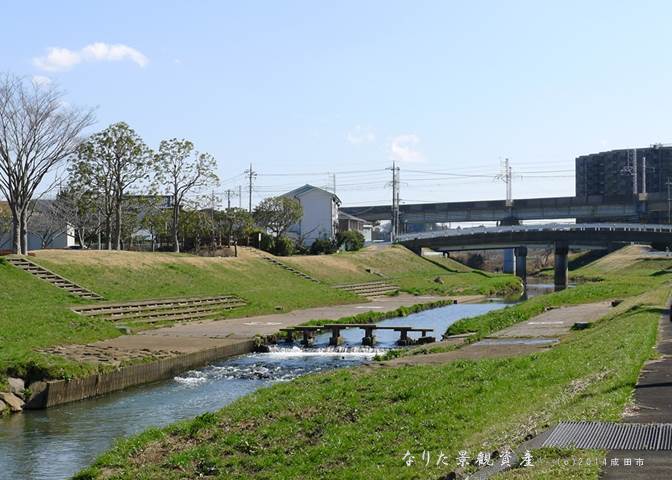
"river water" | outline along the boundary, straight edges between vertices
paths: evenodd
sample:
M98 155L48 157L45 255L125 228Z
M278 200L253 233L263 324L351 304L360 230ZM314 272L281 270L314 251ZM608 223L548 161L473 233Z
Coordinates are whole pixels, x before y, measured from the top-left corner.
M364 332L359 329L347 329L342 332L345 342L342 347L332 348L327 346L329 334L317 336L315 347L306 350L292 345L279 345L269 353L243 355L218 362L200 369L189 371L173 379L133 388L98 398L76 402L43 410L25 412L0 419L0 478L33 479L66 479L88 465L100 454L112 446L116 439L135 434L154 426L159 427L209 411L214 411L249 393L276 382L287 381L307 373L359 365L372 359L375 355L393 347L398 336L397 332L383 330L376 332L378 343L374 349L359 346ZM448 326L459 319L479 315L505 306L507 302L495 301L490 303L452 305L378 323L390 326L409 325L434 329L433 336L440 338Z

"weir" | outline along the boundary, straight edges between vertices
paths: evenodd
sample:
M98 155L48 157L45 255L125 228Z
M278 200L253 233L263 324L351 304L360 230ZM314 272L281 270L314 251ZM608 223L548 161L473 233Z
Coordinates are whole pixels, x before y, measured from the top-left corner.
M435 337L429 336L427 332L432 332L434 328L421 328L409 326L380 326L372 324L327 324L319 326L301 326L284 328L280 330L287 333L286 341L290 343L294 341L295 333L300 332L302 336L301 344L305 347L313 346L316 333L327 331L331 331L331 336L329 339L329 346L340 346L343 342L343 338L341 335L341 330L351 328L358 328L364 330L364 336L362 339L362 345L369 346L374 346L376 339L374 332L376 330L390 330L399 332L400 336L396 343L400 346L406 346L418 343L431 343L435 341ZM412 332L417 332L421 333L421 337L417 339L412 339L407 335Z

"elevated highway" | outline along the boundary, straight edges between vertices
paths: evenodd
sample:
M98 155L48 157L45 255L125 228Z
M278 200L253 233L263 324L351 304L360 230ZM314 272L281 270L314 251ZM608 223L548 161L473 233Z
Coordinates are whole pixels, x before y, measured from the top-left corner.
M519 221L530 220L575 219L599 219L599 221L629 221L638 222L652 214L661 214L667 217L667 198L658 193L644 198L636 198L631 195L616 197L593 196L585 197L559 197L518 199L514 200L512 206L507 206L505 200L497 200L404 204L400 206L401 223L434 223L504 221L511 218ZM368 221L391 220L391 207L387 205L341 207L342 211Z

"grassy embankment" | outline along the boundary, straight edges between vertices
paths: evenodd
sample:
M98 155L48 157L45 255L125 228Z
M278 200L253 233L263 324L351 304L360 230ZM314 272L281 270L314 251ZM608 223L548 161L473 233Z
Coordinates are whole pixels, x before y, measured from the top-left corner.
M561 344L549 350L516 358L453 362L443 365L423 365L392 368L356 368L311 375L258 391L225 408L164 429L154 429L119 443L77 478L133 479L232 478L286 479L295 478L359 478L386 479L437 478L455 469L458 450L469 450L472 460L478 451L501 451L505 445L516 446L527 436L559 420L618 420L630 397L643 362L652 356L659 318L668 294L668 286L659 286L635 299L628 299L590 329L571 332ZM553 459L570 452L540 452L539 463L524 478L596 478L596 469L553 465ZM415 455L416 463L407 468L401 458L407 450ZM448 466L435 466L440 451L447 455ZM432 454L432 462L426 467L420 456L424 450Z
M227 312L220 312L222 316L244 316L318 306L356 302L362 300L354 295L303 280L258 258L206 258L160 253L56 251L44 251L32 259L36 262L101 294L108 300L115 301L225 294L235 294L245 299L249 305ZM34 349L52 345L89 342L120 335L119 331L108 321L83 317L70 311L69 307L76 304L91 303L74 297L7 264L1 264L0 269L0 354L0 378L6 374L14 374L26 378L67 378L92 372L95 367L91 364L76 363L57 356L38 353Z
M521 288L520 281L512 275L490 274L472 269L451 259L438 256L430 259L419 257L406 248L399 246L393 246L388 248L370 247L357 252L344 252L327 256L307 256L283 258L282 261L330 285L371 282L376 281L386 281L397 285L404 291L415 294L464 295L480 294L485 295L519 293Z
M249 302L246 307L220 312L222 318L246 316L305 308L363 301L360 297L328 286L309 282L248 253L238 258L203 258L184 254L90 251L40 251L32 260L102 295L110 302L161 298L235 294ZM35 349L60 344L85 343L117 336L119 332L110 322L80 316L70 311L69 306L91 302L78 299L7 264L0 264L0 342L0 386L6 374L32 379L47 378L69 378L90 373L98 368L92 364L78 363L56 356L37 353ZM421 272L426 262L402 249L397 252L410 269L414 263L422 266L415 268L417 282L423 282ZM467 290L473 278L460 276L458 283ZM382 250L384 259L376 260L377 264L395 260ZM429 278L436 273L428 270L424 272Z

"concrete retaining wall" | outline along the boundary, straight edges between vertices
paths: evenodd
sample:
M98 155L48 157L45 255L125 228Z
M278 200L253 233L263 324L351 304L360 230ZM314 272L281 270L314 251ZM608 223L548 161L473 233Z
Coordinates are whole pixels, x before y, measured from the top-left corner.
M254 350L254 340L242 340L241 341L167 359L158 360L150 363L127 366L115 371L93 375L79 379L69 380L57 380L41 383L42 388L38 391L33 391L30 399L23 408L34 409L48 408L52 406L93 397L124 389L129 387L167 379L187 370L205 365L210 362L227 357L249 353Z

